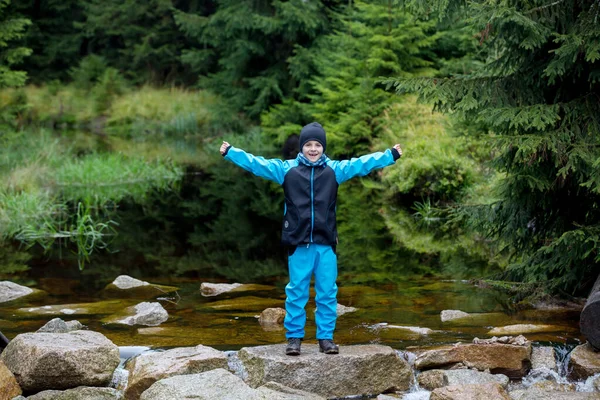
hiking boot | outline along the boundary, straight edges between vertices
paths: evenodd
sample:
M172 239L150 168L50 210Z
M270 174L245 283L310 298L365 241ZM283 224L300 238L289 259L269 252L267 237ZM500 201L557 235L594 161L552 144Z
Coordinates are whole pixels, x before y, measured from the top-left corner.
M288 355L295 356L300 355L301 349L301 338L289 338L288 340L288 344L285 351L286 355Z
M332 341L334 340L325 339L327 340L318 340L319 344L320 352L322 352L326 354L338 354L339 352L339 347Z

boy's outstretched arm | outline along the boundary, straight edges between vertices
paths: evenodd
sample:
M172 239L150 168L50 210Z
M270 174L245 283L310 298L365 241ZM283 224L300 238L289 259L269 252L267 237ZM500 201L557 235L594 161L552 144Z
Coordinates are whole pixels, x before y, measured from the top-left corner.
M329 164L335 172L337 182L340 184L356 176L364 176L374 170L394 164L396 160L402 156L402 150L399 144L395 144L393 147L383 152L377 152L348 160L338 161L333 161Z
M273 181L279 184L282 184L285 176L286 166L284 161L277 159L267 159L255 156L240 149L234 147L224 140L219 150L221 155L227 160L256 175Z

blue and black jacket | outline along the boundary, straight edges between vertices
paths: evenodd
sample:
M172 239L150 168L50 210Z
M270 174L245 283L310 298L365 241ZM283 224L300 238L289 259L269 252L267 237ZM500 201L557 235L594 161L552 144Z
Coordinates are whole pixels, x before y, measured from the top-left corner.
M285 201L284 219L282 225L282 244L289 246L295 246L312 243L336 246L337 242L336 211L337 191L340 184L356 176L363 176L376 169L392 165L400 156L396 149L389 149L384 152L378 152L347 160L339 161L331 160L325 156L321 165L308 165L302 158L300 153L296 159L291 160L267 159L250 154L240 149L230 146L224 156L229 161L256 175L275 182L283 186Z

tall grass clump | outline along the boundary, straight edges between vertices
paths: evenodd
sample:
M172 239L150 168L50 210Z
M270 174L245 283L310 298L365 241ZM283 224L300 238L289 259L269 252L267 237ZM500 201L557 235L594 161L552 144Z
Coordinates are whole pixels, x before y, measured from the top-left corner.
M55 171L53 185L63 198L82 200L87 204L105 206L110 203L117 203L126 197L130 197L137 202L143 202L146 196L150 190L164 190L169 188L183 176L183 169L171 163L149 162L140 158L127 157L121 154L109 154L96 153L77 159L68 159Z

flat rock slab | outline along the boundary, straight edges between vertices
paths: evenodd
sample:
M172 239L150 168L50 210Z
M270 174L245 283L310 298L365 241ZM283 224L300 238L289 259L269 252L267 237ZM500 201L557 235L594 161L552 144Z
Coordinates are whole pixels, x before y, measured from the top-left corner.
M138 399L144 391L157 381L163 379L173 376L200 373L218 368L227 369L228 367L227 356L222 352L207 346L200 345L195 347L189 347L177 348L160 352L145 353L137 356L127 363L126 368L129 372L129 380L125 395L125 399Z
M106 315L113 314L116 310L136 304L132 301L120 300L107 300L98 302L90 303L64 304L56 305L49 305L37 307L30 307L20 308L16 310L16 314L21 317L44 315L53 316L58 316L73 315L77 316L84 315Z
M486 384L473 384L444 386L446 387L436 389L431 393L430 400L501 400L511 400L511 398L504 388L500 385L496 383L488 383Z
M420 370L447 368L459 364L482 371L488 370L492 373L506 375L510 378L522 378L529 370L531 366L531 345L528 341L527 344L522 346L516 345L495 343L475 344L462 344L442 346L426 349L420 349L415 360L415 367Z
M302 344L302 355L295 357L285 356L285 345L277 345L250 347L243 348L237 353L246 370L247 376L246 382L252 387L257 387L271 381L290 387L318 394L325 397L339 397L355 395L374 395L389 391L403 391L408 389L413 379L412 368L391 347L378 345L341 346L339 355L326 355L320 352L317 344Z
M28 333L17 335L7 346L0 356L0 358L14 375L24 392L34 392L51 389L60 390L74 388L78 386L106 386L110 381L113 373L120 361L118 347L103 335L97 332L81 330L67 333Z
M231 311L261 311L266 308L284 307L285 300L281 299L267 298L263 298L255 296L244 296L231 299L217 301L201 305L198 309L204 309L208 308L216 310Z
M121 393L117 390L113 388L103 387L79 387L63 391L51 390L43 391L31 396L27 397L27 400L121 400Z
M546 391L535 389L531 389L527 390L520 390L512 391L510 394L512 400L600 400L600 393L586 392L574 392L552 391Z
M476 384L497 383L506 389L510 380L506 375L498 374L491 374L475 370L465 369L457 369L455 370L430 370L422 372L418 377L418 382L421 387L428 390L432 390L446 386L472 384Z
M504 326L494 328L488 331L488 335L514 335L526 333L558 332L562 332L571 330L573 328L568 328L563 326L542 324L516 324L512 325Z
M238 377L223 369L217 369L198 374L181 375L159 380L142 393L140 400L171 400L176 399L199 400L302 400L318 400L318 397L308 393L291 390L280 392L277 387L267 386L256 389L251 388Z
M200 287L201 294L206 297L216 296L224 293L231 292L258 291L269 291L275 289L275 287L266 285L254 284L248 284L234 283L230 284L224 283L215 283L203 282Z

